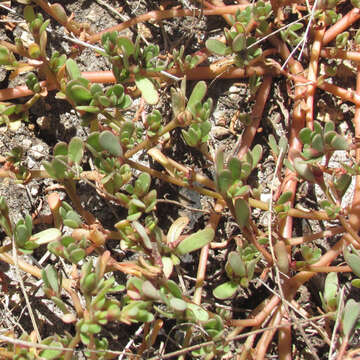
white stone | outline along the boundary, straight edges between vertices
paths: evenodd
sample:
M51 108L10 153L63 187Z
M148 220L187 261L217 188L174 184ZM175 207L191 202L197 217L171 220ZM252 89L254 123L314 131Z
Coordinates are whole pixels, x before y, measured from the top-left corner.
M44 149L43 145L39 144L34 146L31 149L31 153L32 157L36 160L40 160L41 159L45 156L44 151Z
M25 150L27 150L31 147L32 143L32 141L31 140L26 138L26 140L25 138L22 142L22 145Z

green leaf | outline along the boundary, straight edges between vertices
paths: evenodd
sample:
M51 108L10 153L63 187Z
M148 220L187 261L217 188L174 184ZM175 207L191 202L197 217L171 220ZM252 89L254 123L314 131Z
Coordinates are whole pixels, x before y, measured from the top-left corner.
M228 163L228 169L231 171L232 177L235 180L240 179L241 173L241 166L242 166L241 162L238 158L234 157L231 157Z
M310 166L304 161L299 158L295 158L293 162L294 167L296 171L301 177L310 182L315 182L315 177L312 172Z
M31 238L37 245L41 245L46 244L51 242L55 242L60 240L62 235L60 230L56 228L49 228L44 230L33 235Z
M209 317L208 312L203 309L199 306L195 304L191 303L187 303L187 310L190 310L192 314L195 318L198 321L202 322L207 321Z
M142 322L150 322L154 321L154 315L151 313L145 310L139 310L136 316L136 320Z
M310 128L303 128L299 133L299 137L301 142L304 144L311 144L311 140L312 132Z
M133 122L131 121L126 121L121 125L120 136L120 142L125 146L126 146L130 144L132 140L131 139L135 131L135 126Z
M42 277L45 284L55 292L55 294L59 294L60 289L59 284L58 275L54 267L50 265L48 265L42 272Z
M84 150L83 152L84 145L83 141L78 137L73 137L70 142L68 148L68 156L69 160L73 163L78 164L81 162L83 156Z
M84 345L88 345L90 342L90 336L86 334L81 332L80 334L80 338L82 342Z
M228 261L235 275L239 277L243 277L247 274L246 273L245 265L242 259L240 254L238 252L232 251L228 256Z
M311 144L312 148L316 150L320 153L322 153L324 150L324 146L323 137L319 134L315 134L312 139L311 142Z
M258 144L252 149L251 153L252 157L252 166L253 170L255 168L262 157L262 152L263 154L262 147L260 144Z
M32 219L30 215L28 214L26 214L24 221L24 222L29 234L30 234L31 236L33 227L32 220Z
M174 310L178 312L182 312L186 310L187 306L187 303L183 300L179 298L171 298L169 302L170 307Z
M350 185L352 181L352 177L350 175L346 174L341 174L340 177L339 177L335 180L334 185L337 191L341 198L344 195Z
M171 95L171 104L174 116L175 117L185 109L185 97L183 93L180 89L176 89L172 88L170 89Z
M345 248L343 252L344 258L347 263L351 268L355 275L359 276L360 278L360 256L354 253L352 253L347 249L349 248Z
M283 193L280 197L277 202L278 205L284 204L289 201L290 201L292 196L292 192L288 191L288 192Z
M86 257L86 253L84 249L81 249L80 248L73 250L70 254L70 258L71 262L72 262L76 264L80 261L84 259Z
M134 190L134 194L140 197L144 196L149 190L151 182L151 176L147 173L141 173L137 180L135 182Z
M46 171L49 176L56 179L56 175L55 170L50 162L45 160L45 161L42 162L42 164L44 167Z
M237 290L239 286L240 285L234 282L230 281L228 282L226 282L216 287L213 291L213 295L218 299L224 300L233 296Z
M16 226L15 231L15 238L17 246L21 248L24 247L25 244L29 239L31 235L28 230L25 224L18 223Z
M104 130L99 136L99 143L102 147L105 151L106 150L111 154L115 156L122 156L122 149L117 136L116 136L111 132L107 130Z
M127 37L120 37L117 39L118 45L128 57L134 54L135 52L135 47L132 41Z
M206 81L199 81L195 86L188 101L186 109L189 110L194 116L196 113L196 108L197 104L201 103L201 102L205 95L207 90L207 86L205 82Z
M76 62L71 58L67 59L65 64L67 73L70 80L75 80L81 77L81 72Z
M159 101L159 96L157 91L152 81L144 76L138 75L135 77L135 81L136 85L142 94L143 97L147 104L154 105Z
M333 149L338 150L347 150L349 147L349 145L345 137L344 137L340 135L336 134L337 135L333 137L330 144Z
M336 272L333 272L328 274L325 281L324 292L324 298L326 302L329 302L336 297L338 290L338 277Z
M329 131L324 134L324 140L326 144L330 145L332 140L333 140L333 138L337 136L337 133L334 131Z
M90 113L98 113L100 112L100 108L96 106L84 105L80 106L77 106L74 108L78 111L82 111Z
M52 167L54 170L56 179L64 179L67 168L66 162L67 158L64 156L56 156L52 162Z
M160 300L161 298L159 290L157 290L153 284L148 280L147 280L143 282L142 287L142 293L148 298L154 300Z
M150 239L146 232L146 230L138 221L134 221L133 220L132 225L138 233L142 239L144 244L148 250L151 250L152 248L151 240Z
M330 131L334 131L335 130L335 126L333 122L331 121L329 121L325 123L324 128L324 134Z
M217 188L220 193L224 196L226 196L226 194L231 185L232 185L233 181L232 175L230 171L226 169L224 170L222 170L217 176Z
M350 337L351 334L353 330L360 315L360 303L359 303L352 299L351 299L349 300L348 300L345 306L343 314L343 331L346 337Z
M182 292L178 285L172 280L168 280L166 283L166 287L174 297L182 299Z
M182 134L187 145L192 147L196 147L197 146L200 139L201 134L198 134L191 128L190 127L188 131L184 130L182 130Z
M82 223L81 218L79 214L73 210L71 210L66 213L66 217L64 220L64 225L66 220L70 220L72 222L70 223L76 226L71 226L69 227L75 228L79 227L81 224Z
M179 244L176 249L176 251L179 255L183 255L197 250L201 248L206 245L212 241L215 235L215 233L213 229L208 227L202 230L200 230L193 234L187 237L182 241Z
M100 133L96 131L92 133L88 136L87 142L87 146L89 145L92 150L92 151L101 152L102 150L102 148L99 142L99 137Z
M56 156L60 155L67 156L68 154L68 145L64 142L58 142L55 146L54 148L53 155Z
M279 147L283 154L285 154L288 146L288 141L286 137L287 136L281 136L279 140Z
M167 236L167 241L169 244L177 242L176 241L180 235L187 225L189 221L189 218L187 217L178 217L180 218L176 219L170 227Z
M274 136L271 134L270 133L268 140L269 145L273 153L278 156L279 154L279 147Z
M62 350L46 349L42 351L41 350L40 357L47 360L59 359L60 357L60 356L63 352ZM63 347L61 343L57 342L53 342L50 344L48 344L52 347L58 348L62 348Z
M40 58L41 52L39 45L35 43L33 43L29 45L28 50L29 56L34 59Z
M222 55L223 56L228 54L229 50L229 48L222 42L216 39L212 38L213 39L208 39L205 44L206 48L211 52L218 55Z
M50 6L51 10L52 13L56 20L60 22L62 24L66 24L68 20L68 18L64 9L59 3L55 3Z
M69 99L75 102L75 104L88 103L92 98L92 96L89 90L83 86L78 84L74 84L70 86L68 85L66 88L66 94Z
M29 23L30 23L37 18L36 17L34 10L33 11L33 6L25 6L23 13L25 20Z
M246 35L242 33L240 33L234 38L232 44L232 48L234 52L240 52L246 48Z
M222 148L221 148L217 150L215 158L215 165L216 173L220 173L224 168L224 152Z
M170 257L163 256L162 259L163 270L164 276L168 279L169 279L173 271L174 267L174 265Z
M249 206L245 200L241 198L237 198L235 201L234 205L235 211L236 220L240 228L241 229L248 225L248 223L250 215L250 211Z

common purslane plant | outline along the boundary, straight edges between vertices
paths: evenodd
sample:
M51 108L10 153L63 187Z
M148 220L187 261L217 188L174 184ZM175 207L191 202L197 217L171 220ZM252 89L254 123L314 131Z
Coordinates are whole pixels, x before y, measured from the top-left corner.
M271 353L285 359L304 356L291 340L292 326L300 330L305 321L326 344L322 350L330 358L353 358L358 351L350 341L359 327L360 299L350 298L343 280L355 287L360 287L360 204L360 155L358 138L360 134L360 76L355 72L357 87L353 89L342 88L341 67L350 62L358 63L359 34L350 29L360 17L358 2L323 1L312 3L265 1L227 5L219 1L206 1L194 10L174 8L155 10L96 33L67 14L65 6L40 0L19 0L30 37L29 44L17 37L12 43L0 40L0 66L14 78L26 72L25 86L0 90L0 124L14 133L31 118L33 105L43 101L51 90L56 90L55 101L67 101L79 117L85 134L66 141L57 140L50 154L37 169L28 167L26 149L21 146L13 147L3 154L0 176L25 186L33 180L49 179L66 192L66 200L52 189L46 200L51 214L45 217L24 213L14 217L4 196L0 196L0 225L5 238L0 250L0 260L40 280L44 297L52 304L63 323L72 325L72 331L44 337L26 299L33 331L28 333L16 329L0 347L0 357L19 359L77 359L81 350L87 359L137 358L194 357L219 360L224 356L263 359ZM121 30L143 22L202 15L223 17L226 23L216 36L200 30L202 42L194 53L183 43L168 50L154 41L145 40L141 32L132 38L122 34ZM207 95L221 77L232 79L244 78L250 111L239 108L232 119L225 119L234 133L234 122L241 122L242 132L236 145L220 146L213 135L214 109L222 102ZM205 214L194 226L189 215L164 214L164 202L183 207L181 202L164 198L160 184L171 184L174 193L183 188L200 195ZM351 136L343 131L338 121L324 115L316 100L322 90L337 103L354 103ZM79 194L79 182L96 190L97 196L110 204L118 219L111 224L101 222ZM307 310L295 294L317 273L325 274L325 287L318 289L322 303ZM76 56L85 47L104 59L112 72L82 73ZM55 24L64 27L79 47L72 55L52 50L50 34ZM120 325L128 327L138 325L143 337L129 340L123 354L114 348L108 330ZM285 121L280 132L269 117L280 101ZM298 183L317 190L311 206L298 191ZM167 337L176 336L182 348L171 355L160 351L167 351ZM316 230L295 235L299 228L293 218L306 219ZM48 250L52 261L41 267L36 260L42 250ZM246 312L237 315L237 302L247 295ZM272 173L261 185L258 181L258 174L269 167ZM304 331L300 331L307 346L314 355L314 347ZM336 166L330 160L338 151L345 155ZM270 292L257 298L259 286L265 286ZM184 161L173 158L175 148L181 150ZM315 241L331 237L331 248ZM352 200L345 202L349 191L353 192ZM8 101L27 96L26 100ZM38 230L39 222L47 225ZM211 275L209 269L219 266ZM118 260L124 253L126 261Z

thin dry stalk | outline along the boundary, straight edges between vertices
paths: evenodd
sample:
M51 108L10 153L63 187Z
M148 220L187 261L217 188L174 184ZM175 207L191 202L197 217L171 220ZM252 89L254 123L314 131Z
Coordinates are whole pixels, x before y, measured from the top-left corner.
M12 246L13 246L12 250L15 268L16 275L22 292L25 300L26 306L28 310L29 316L31 320L32 325L35 332L35 335L39 343L41 342L41 338L40 334L35 318L25 287L19 270L19 266L18 257L16 249L15 239L13 236L12 241Z

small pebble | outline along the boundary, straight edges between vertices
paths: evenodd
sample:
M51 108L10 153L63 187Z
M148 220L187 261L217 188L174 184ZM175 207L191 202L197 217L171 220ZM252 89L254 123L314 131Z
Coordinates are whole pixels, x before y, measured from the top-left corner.
M31 147L32 143L31 139L27 139L27 138L22 141L22 147L25 149L23 150L27 150Z
M269 203L271 199L271 193L262 193L260 196L260 200L264 202Z
M231 86L229 89L229 93L239 93L240 89L236 86Z
M39 144L34 146L31 148L31 154L35 160L39 160L43 158L45 156L44 152L44 148L43 145Z
M32 35L31 36L30 32L23 32L20 37L24 45L27 47L34 42Z
M96 22L98 18L98 14L97 13L94 9L92 10L87 14L86 18L91 21L94 22Z
M38 194L39 190L39 188L36 184L36 186L32 186L30 190L31 195L34 197Z
M27 166L29 169L33 169L36 165L36 162L29 156L27 159Z
M49 130L51 127L51 122L49 118L50 117L42 116L36 120L37 125L39 126L41 130Z
M228 136L229 136L230 132L230 130L224 127L220 126L214 126L211 130L212 135L217 139L219 140L223 139Z

